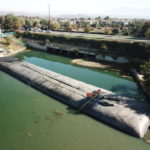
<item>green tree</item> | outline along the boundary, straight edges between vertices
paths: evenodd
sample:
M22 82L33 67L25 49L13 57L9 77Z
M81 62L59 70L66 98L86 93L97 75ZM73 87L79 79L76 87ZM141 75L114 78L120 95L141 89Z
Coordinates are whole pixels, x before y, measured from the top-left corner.
M66 24L65 30L66 28L66 31L70 31L68 32L72 31L73 27L68 21Z
M4 21L3 25L5 30L9 30L13 31L14 30L15 16L12 14L7 14L4 19Z
M115 27L115 28L112 29L112 33L116 35L118 35L120 32L120 28Z
M3 16L0 16L0 28L4 27L3 26L3 20L4 22Z
M18 16L19 21L22 25L23 28L25 25L25 17L23 16L19 17Z
M20 20L16 17L14 19L14 28L15 30L19 29L23 27L23 25Z
M25 22L25 26L28 27L33 27L33 21L30 19L26 19Z
M139 36L143 36L141 35L141 31L143 23L142 21L135 20L137 21L135 21L129 26L130 34L131 35L136 37Z
M94 19L96 20L101 20L101 17L99 16Z
M111 34L111 32L112 32L110 27L105 27L104 30L104 34Z
M84 29L84 32L89 33L91 31L91 27L90 26L86 26Z
M35 27L40 28L41 26L39 22L40 21L34 21L33 23L33 27Z
M150 27L150 20L149 22L145 22L143 26L142 27L142 31L141 32L144 37L146 37L148 34Z
M58 23L52 23L51 26L51 30L59 30L60 28L60 24Z
M148 28L145 34L145 37L149 39L150 39L150 28Z
M111 17L107 16L103 19L105 20L109 20L110 18Z
M146 85L147 83L150 87L150 60L143 65L141 65L141 68L144 74L146 81Z
M42 19L41 18L40 23L42 29L47 29L48 27L48 20L44 19Z
M128 29L127 28L123 28L121 31L122 35L124 35L128 36L130 33Z

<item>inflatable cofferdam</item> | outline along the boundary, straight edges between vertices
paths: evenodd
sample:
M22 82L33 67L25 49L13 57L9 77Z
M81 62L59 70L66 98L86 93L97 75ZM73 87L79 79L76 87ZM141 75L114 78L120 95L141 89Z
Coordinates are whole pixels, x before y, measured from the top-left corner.
M116 128L137 137L141 138L145 135L150 124L149 113L150 108L150 104L142 101L119 96L109 91L103 89L99 87L93 86L71 78L62 75L48 70L26 62L22 61L14 60L16 61L12 61L0 62L0 69L10 74L20 80L41 91L75 108L78 109L85 103L86 94L95 90L101 89L100 95L103 96L99 103L93 101L89 103L82 108L81 111L87 114Z

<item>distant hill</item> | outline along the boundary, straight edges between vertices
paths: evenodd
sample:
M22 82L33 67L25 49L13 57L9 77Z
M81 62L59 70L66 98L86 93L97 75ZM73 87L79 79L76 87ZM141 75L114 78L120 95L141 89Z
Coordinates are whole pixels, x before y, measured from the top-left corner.
M41 12L43 13L39 12L17 12L13 11L15 12L11 11L0 11L0 15L7 15L8 13L12 13L16 16L31 16L32 17L37 16L46 18L48 15L48 14ZM52 11L52 17L67 18L78 18L85 17L83 18L88 17L92 17L90 15L82 14L69 14L66 12L57 12L53 13Z

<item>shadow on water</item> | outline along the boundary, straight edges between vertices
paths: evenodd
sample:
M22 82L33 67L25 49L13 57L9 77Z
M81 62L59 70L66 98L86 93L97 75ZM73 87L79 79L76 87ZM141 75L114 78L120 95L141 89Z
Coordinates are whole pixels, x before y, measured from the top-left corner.
M76 109L69 106L68 105L67 110L68 113L76 115L81 114L81 112Z
M120 84L121 85L116 85L112 86L111 91L116 92L123 93L121 95L123 96L130 97L131 93L134 93L135 89L135 88L131 86L127 86L123 84L122 85ZM134 98L139 98L140 99L144 97L141 95L142 93L141 94L139 90L138 93L139 91L139 95L135 94L137 95L133 95ZM141 96L143 97L140 97Z

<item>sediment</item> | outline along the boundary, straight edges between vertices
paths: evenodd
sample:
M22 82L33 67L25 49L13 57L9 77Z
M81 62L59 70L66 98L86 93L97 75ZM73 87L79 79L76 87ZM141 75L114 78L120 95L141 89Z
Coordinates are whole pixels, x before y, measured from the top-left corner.
M0 60L0 69L5 72L9 74L31 86L45 93L50 96L55 98L64 103L78 109L82 106L86 98L86 94L95 90L101 89L101 92L99 99L101 99L99 103L93 102L87 104L81 111L85 113L90 116L91 116L112 126L127 133L137 137L143 138L147 131L149 127L150 123L150 104L147 102L120 96L110 91L73 79L57 73L51 71L29 63L24 61L21 61L17 59L9 58L3 58L3 60ZM104 98L102 99L100 97Z

